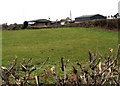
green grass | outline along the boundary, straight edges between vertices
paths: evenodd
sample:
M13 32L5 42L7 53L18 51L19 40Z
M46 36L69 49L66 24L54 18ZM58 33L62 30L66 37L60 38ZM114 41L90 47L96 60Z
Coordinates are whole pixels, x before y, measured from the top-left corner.
M52 66L59 67L59 69L57 71L60 69L60 59L63 55L66 59L70 59L70 63L68 65L71 65L75 64L76 62L80 62L84 64L84 65L88 64L88 51L89 49L95 52L95 51L99 51L101 54L106 55L107 55L108 51L109 48L113 48L116 52L117 51L118 37L118 32L112 32L108 31L100 30L89 28L58 28L54 29L45 29L29 30L25 30L7 31L3 31L2 36L3 36L2 45L3 52L2 50L2 64L5 65L9 64L12 60L11 59L16 56L18 57L18 61L22 61L23 58L27 59L31 57L33 58L32 63L34 64L38 62L43 62L47 57L51 57L50 58L45 68L49 70ZM68 71L72 69L69 69L69 66L68 67Z

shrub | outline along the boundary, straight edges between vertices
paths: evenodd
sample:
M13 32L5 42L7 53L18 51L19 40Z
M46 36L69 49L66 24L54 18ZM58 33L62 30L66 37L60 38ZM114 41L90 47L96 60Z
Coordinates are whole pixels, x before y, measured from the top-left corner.
M115 30L120 28L120 18L116 19L99 19L85 22L78 23L74 23L66 25L63 25L63 27L81 27L92 28L90 27L94 28L95 26L95 28L99 27L105 29L111 30Z
M7 23L3 23L5 24L2 24L2 30L6 30L8 27Z
M28 27L28 22L26 20L23 24L22 30L23 29L24 29Z
M58 75L55 71L55 66L52 67L50 72L49 73L45 72L45 76L44 80L49 76L51 76L54 80L56 85L62 86L65 85L79 85L83 84L88 85L104 85L108 84L113 85L111 84L119 85L120 83L120 66L118 57L120 57L120 44L118 47L118 51L116 55L113 54L113 49L110 49L109 51L109 55L106 57L104 57L98 53L91 53L93 52L89 51L89 66L84 68L82 64L78 62L76 65L72 65L71 68L73 69L73 73L72 75L68 75L66 72L66 67L69 62L68 60L64 60L63 56L61 59L61 69L63 73L63 78L59 78L62 77ZM32 72L36 70L36 71L41 70L41 69L48 60L49 59L48 57L38 69L35 65L33 65L29 62L33 59L31 58L28 60L23 60L23 61L20 66L16 66L17 62L17 58L15 58L10 68L4 67L2 66L1 68L2 74L1 74L3 85L6 85L15 84L24 86L34 84L38 85L38 86L42 84L40 81L40 76L31 76ZM31 82L31 78L32 79L37 82L35 83ZM79 66L80 69L77 69L76 66ZM42 83L45 84L47 83Z

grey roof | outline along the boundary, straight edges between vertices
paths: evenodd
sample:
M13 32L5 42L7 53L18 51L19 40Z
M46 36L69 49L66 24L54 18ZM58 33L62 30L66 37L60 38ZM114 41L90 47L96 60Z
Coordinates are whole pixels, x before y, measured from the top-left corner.
M75 18L79 18L88 17L92 17L98 15L103 16L99 14L95 14L93 15L85 15L78 17Z
M33 20L27 22L49 22L49 20L45 19L36 19L38 20Z

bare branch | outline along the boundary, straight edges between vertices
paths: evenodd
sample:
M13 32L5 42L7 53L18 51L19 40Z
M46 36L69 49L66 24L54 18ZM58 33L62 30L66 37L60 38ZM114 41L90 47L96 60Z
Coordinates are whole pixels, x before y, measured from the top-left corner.
M46 63L49 59L49 56L43 63L40 67L41 68L37 68L36 70L40 70Z

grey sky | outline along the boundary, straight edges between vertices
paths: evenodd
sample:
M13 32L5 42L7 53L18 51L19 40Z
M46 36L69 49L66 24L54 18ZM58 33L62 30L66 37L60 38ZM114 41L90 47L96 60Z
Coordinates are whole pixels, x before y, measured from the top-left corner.
M48 19L50 16L50 19L55 21L56 19L60 20L70 16L70 9L72 14L72 18L73 20L76 16L77 17L84 15L99 14L105 15L103 16L113 15L117 13L118 11L118 1L120 0L1 0L0 11L1 9L0 18L0 24L5 23L9 23L7 24L14 23L24 23L22 22L26 20L43 19Z

